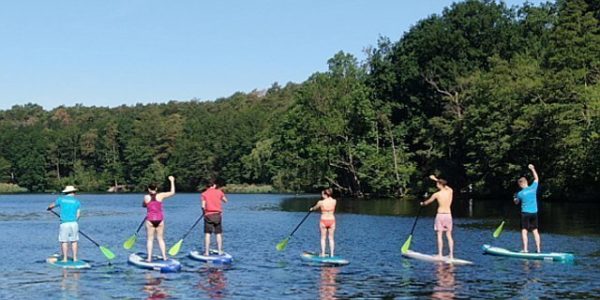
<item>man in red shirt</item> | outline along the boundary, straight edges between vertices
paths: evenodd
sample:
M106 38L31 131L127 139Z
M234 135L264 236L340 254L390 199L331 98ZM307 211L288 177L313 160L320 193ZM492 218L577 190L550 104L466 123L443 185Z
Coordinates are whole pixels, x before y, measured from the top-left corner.
M202 203L202 207L205 213L204 221L205 243L205 255L208 256L210 247L211 234L216 233L217 248L219 255L223 255L222 242L222 202L227 202L225 195L221 190L217 188L217 185L214 180L211 181L206 190L201 194Z

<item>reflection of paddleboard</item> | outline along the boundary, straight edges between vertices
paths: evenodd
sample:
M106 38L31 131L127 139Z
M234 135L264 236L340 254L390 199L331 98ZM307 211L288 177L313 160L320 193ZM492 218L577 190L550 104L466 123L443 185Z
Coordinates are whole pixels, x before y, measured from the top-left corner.
M189 253L189 257L196 260L214 264L230 264L234 261L231 255L227 253L223 252L222 256L218 254L218 251L214 250L210 250L208 257L204 255L204 252L198 251L192 251Z
M51 256L46 260L47 263L53 266L62 268L67 269L87 269L91 268L91 266L88 262L83 260L73 261L72 258L68 258L68 259L67 263L62 261L62 257L56 254Z
M445 256L441 257L434 255L430 255L417 252L410 250L409 249L406 253L402 253L403 256L414 259L423 261L432 262L440 262L450 264L459 265L461 265L474 264L470 261L455 258L451 259L449 257Z
M329 256L321 257L315 253L304 251L301 256L302 259L312 264L315 264L327 266L340 266L347 265L351 262L338 256L329 257L331 256Z
M482 247L484 253L494 255L525 259L542 260L548 261L569 262L573 262L575 258L573 254L569 253L526 253L511 251L503 248L491 246L487 244Z
M165 273L174 272L178 272L181 268L180 262L174 259L170 258L165 261L161 258L157 256L152 256L152 262L146 262L147 255L144 253L133 253L129 255L128 263L140 268L159 271Z

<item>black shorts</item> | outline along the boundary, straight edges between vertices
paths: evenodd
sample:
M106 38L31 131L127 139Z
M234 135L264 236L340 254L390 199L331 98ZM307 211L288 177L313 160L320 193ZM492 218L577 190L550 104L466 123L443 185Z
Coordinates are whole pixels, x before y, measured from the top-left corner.
M154 228L160 227L159 226L162 222L164 220L148 220L148 223L149 221Z
M220 213L215 214L205 215L204 220L204 232L206 233L210 233L221 234L222 232L222 217Z
M538 218L537 213L522 213L521 218L521 229L525 229L529 231L530 231L534 230L538 228Z

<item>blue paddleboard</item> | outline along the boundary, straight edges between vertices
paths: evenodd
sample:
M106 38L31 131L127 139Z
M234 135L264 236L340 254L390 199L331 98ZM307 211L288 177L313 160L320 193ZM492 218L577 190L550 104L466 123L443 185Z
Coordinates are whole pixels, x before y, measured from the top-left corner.
M73 261L72 258L68 258L68 262L63 262L61 257L58 255L53 255L46 259L47 263L55 267L57 267L67 269L87 269L91 268L91 266L88 262L83 260Z
M139 268L159 271L163 273L168 273L177 272L181 270L181 266L180 262L174 259L170 258L165 261L161 258L157 256L152 256L152 262L146 262L147 254L143 253L132 253L128 259L128 263L135 266Z
M550 261L565 262L574 262L575 256L571 253L554 253L556 252L548 253L527 253L512 251L506 249L485 244L481 247L485 254L489 254L498 256L502 256L516 258L538 260Z
M230 254L223 252L223 254L219 255L218 251L214 250L210 250L209 255L207 256L203 254L205 253L198 251L192 251L189 253L189 257L195 260L213 264L230 264L233 262L233 258Z

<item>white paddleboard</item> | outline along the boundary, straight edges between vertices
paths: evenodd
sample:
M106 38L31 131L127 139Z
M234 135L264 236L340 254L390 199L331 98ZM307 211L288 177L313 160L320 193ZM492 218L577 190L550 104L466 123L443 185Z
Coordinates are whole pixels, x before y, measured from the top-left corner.
M449 257L445 256L440 257L436 255L430 255L417 252L410 250L409 249L406 253L402 253L402 256L409 258L428 262L439 263L439 262L449 264L460 265L464 265L473 264L473 262L461 259L454 258L450 259Z

